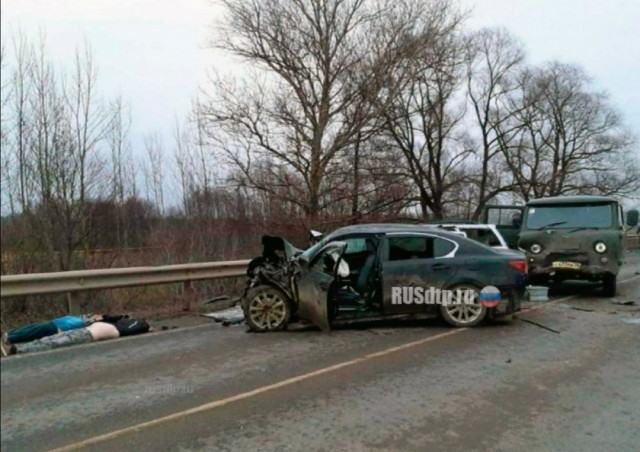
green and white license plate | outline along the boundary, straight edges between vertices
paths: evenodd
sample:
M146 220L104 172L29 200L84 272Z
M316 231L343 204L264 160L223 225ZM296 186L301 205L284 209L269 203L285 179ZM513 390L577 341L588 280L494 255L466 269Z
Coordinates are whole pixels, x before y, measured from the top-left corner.
M552 263L552 267L554 268L567 269L573 269L577 270L581 268L581 263L571 262L556 261Z

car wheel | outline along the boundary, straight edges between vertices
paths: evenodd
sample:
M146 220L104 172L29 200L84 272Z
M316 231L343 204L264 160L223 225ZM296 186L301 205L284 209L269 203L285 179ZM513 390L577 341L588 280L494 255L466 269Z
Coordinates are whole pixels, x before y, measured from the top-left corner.
M605 297L614 297L616 294L616 284L617 280L616 275L608 274L604 276L602 283L603 293Z
M451 303L443 304L440 307L440 313L446 322L455 327L472 327L477 325L484 319L487 314L487 308L483 305L479 303L478 295L479 291L476 287L469 285L460 285L450 289L454 294ZM465 303L464 298L461 293L459 299L457 290L473 290L476 294L472 304Z
M243 309L247 323L252 331L260 332L275 331L285 329L291 316L291 306L287 298L279 289L266 285L260 285L250 290L245 297L243 303Z

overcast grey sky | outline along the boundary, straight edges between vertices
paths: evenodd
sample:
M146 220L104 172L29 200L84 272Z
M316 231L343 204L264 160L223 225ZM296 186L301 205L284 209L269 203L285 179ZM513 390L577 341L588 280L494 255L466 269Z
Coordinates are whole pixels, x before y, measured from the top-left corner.
M92 46L100 71L100 81L103 93L110 97L120 94L132 105L134 143L140 143L143 134L160 131L169 139L175 116L182 118L188 111L191 100L204 80L207 66L228 67L230 62L203 47L211 25L219 10L214 0L1 0L1 15L3 42L8 37L11 29L20 27L29 35L36 37L39 29L46 30L50 52L55 61L62 65L71 60L75 46L86 38ZM474 9L469 24L473 27L503 25L519 36L528 49L530 61L536 63L554 59L581 64L595 80L599 88L608 91L633 131L640 135L640 92L637 81L640 74L640 0L460 0L462 7Z

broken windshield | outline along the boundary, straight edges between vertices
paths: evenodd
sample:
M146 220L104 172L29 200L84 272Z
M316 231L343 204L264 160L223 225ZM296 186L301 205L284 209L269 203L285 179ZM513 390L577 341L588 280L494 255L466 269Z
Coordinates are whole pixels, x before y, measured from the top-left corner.
M306 261L310 261L317 251L323 247L328 242L327 238L324 238L324 239L316 243L302 252L300 255L301 258Z
M578 205L540 206L529 207L526 213L526 228L532 230L549 229L560 228L565 229L588 228L608 228L613 226L613 211L612 204L582 204Z

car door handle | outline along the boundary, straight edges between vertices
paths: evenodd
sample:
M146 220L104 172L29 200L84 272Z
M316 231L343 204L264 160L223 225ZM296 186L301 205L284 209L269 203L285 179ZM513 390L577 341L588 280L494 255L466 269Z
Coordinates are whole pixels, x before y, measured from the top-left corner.
M450 265L442 263L438 264L433 264L431 268L436 271L449 269L450 267Z

